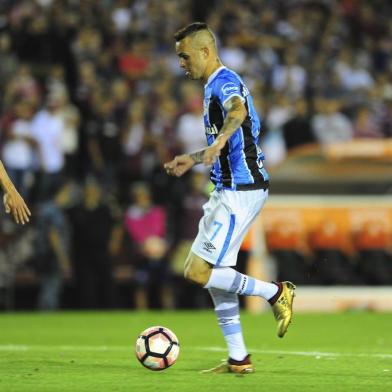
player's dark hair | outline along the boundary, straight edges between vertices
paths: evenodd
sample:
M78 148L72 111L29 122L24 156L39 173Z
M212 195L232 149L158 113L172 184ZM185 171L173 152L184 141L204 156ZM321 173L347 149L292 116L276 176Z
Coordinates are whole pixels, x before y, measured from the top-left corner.
M178 42L182 40L186 37L198 31L204 30L208 30L208 27L206 23L200 22L194 22L183 28L177 31L174 35L176 42Z

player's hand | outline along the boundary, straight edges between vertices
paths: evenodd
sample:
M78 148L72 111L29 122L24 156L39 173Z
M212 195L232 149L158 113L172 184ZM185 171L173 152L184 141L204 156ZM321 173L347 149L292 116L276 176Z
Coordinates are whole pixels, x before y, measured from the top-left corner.
M179 177L186 173L190 168L192 168L195 164L194 160L188 154L184 154L184 155L177 156L171 161L164 164L164 167L168 175Z
M24 225L25 223L29 222L29 218L31 215L30 211L23 199L20 195L15 188L6 191L3 197L3 202L5 209L5 213L11 213L16 223Z
M203 157L203 164L207 166L209 166L213 164L218 158L226 142L223 138L218 137L214 142L212 145L205 149Z

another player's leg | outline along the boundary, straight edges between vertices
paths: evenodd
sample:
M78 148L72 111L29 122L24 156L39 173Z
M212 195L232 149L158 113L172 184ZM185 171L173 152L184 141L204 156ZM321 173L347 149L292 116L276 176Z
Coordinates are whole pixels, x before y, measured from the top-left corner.
M202 373L225 373L229 372L242 374L249 373L253 373L254 369L245 346L240 321L238 296L232 293L228 293L220 290L210 289L209 291L213 301L216 315L227 345L229 353L229 358L217 366L211 369L203 371Z

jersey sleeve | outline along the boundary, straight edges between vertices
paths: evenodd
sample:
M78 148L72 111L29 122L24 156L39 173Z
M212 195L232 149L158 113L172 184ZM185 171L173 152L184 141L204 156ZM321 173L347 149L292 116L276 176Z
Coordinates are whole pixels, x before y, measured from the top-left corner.
M218 98L222 106L226 108L225 106L229 99L235 96L238 96L242 102L245 102L244 92L243 86L240 80L233 75L226 75L217 79L214 86L214 93Z

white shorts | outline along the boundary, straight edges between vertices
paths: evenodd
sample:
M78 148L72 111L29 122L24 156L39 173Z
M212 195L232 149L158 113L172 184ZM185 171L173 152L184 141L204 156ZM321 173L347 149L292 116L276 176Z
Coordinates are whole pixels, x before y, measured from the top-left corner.
M198 234L192 246L192 252L215 266L235 266L237 262L237 256L244 237L251 224L262 208L268 196L268 190L259 189L261 190L238 191L226 190L215 190L211 193L209 201L203 206L204 214L200 221Z

